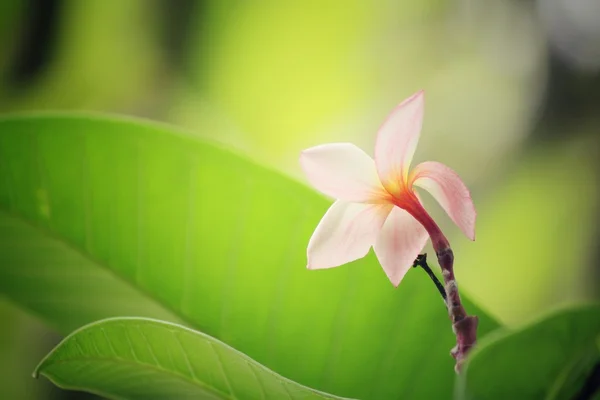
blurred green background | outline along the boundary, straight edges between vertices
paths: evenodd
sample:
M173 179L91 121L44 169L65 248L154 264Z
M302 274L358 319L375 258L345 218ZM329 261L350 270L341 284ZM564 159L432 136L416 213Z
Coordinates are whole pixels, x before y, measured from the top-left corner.
M595 2L483 1L406 0L301 2L267 1L169 0L3 0L0 4L0 112L7 113L40 110L89 110L140 116L184 127L200 136L224 143L302 181L297 159L302 148L331 141L351 141L371 153L378 125L395 105L418 89L426 89L426 110L423 132L414 163L430 159L446 163L459 173L471 188L478 214L476 243L464 239L431 198L424 199L451 239L457 258L457 275L463 291L502 322L513 326L559 305L599 297L600 291L599 203L600 135L600 9ZM29 377L36 363L59 336L0 297L0 386L13 398L86 398L80 394L68 394Z

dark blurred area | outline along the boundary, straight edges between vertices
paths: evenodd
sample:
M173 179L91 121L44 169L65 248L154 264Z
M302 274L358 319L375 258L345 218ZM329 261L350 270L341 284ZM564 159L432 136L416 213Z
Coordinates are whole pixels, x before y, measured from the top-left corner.
M478 214L477 241L473 244L459 237L448 220L441 224L453 232L460 263L457 267L465 292L500 321L510 325L529 320L541 312L563 304L597 299L600 293L599 199L600 165L600 4L597 0L463 1L336 1L323 4L203 0L128 0L120 1L33 0L0 2L0 112L83 111L118 113L167 122L193 132L201 138L222 142L301 180L296 154L303 148L330 141L353 141L369 152L379 123L395 104L422 87L428 93L424 129L416 159L431 158L453 166L472 188ZM29 378L35 365L60 338L36 318L0 298L0 387L11 399L90 399L91 395L62 391L43 380Z

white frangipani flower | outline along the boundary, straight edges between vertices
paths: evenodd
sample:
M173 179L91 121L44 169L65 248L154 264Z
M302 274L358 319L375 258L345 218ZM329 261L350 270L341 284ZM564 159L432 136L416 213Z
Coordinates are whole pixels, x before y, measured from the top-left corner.
M427 190L440 204L450 217L469 239L474 240L476 212L468 189L456 173L446 166L437 162L423 162L409 172L410 164L420 136L424 109L424 94L421 90L397 106L380 128L376 139L374 160L358 147L349 143L336 143L320 145L303 151L300 158L301 165L310 183L322 193L337 199L322 218L310 240L307 252L309 269L320 269L336 267L363 257L373 248L386 274L394 286L398 285L426 243L428 236L431 237L434 248L438 253L449 248L448 242L437 225L423 207L415 191L414 186Z

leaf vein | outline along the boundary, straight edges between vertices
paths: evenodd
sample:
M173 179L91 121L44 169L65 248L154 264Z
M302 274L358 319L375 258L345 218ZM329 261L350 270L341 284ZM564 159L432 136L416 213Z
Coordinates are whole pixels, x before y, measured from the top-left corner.
M230 392L231 395L235 400L237 397L234 392L232 386L226 373L224 369L223 362L220 356L217 351L214 347L213 343L209 341L207 341L208 344L215 356L221 373L226 384Z
M101 327L100 330L104 336L111 351L116 358L120 358L113 345L108 335L103 327Z
M256 381L258 386L260 390L261 396L263 400L266 400L266 393L262 383L261 382L255 370L251 364L246 360L245 364L250 371L252 375Z
M172 331L170 331L178 344L181 350L183 356L186 363L187 368L189 371L191 376L194 380L198 380L187 353L176 331L170 330Z
M148 338L142 329L141 329L140 325L136 325L136 327L144 341L154 361L157 366L162 368L161 364L157 358Z
M135 351L128 329L125 325L122 325L122 326L124 330L126 339L128 343L132 357L135 361L140 362Z

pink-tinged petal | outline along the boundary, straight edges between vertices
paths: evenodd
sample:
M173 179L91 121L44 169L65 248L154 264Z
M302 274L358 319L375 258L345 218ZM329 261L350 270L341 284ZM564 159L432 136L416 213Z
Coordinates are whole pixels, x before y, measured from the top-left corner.
M419 91L404 101L394 109L378 131L375 147L375 160L380 179L385 187L389 190L388 186L395 187L401 181L406 181L409 167L419 139L422 123L424 108L424 91Z
M476 211L469 190L457 174L447 166L437 162L425 162L420 164L412 171L411 176L413 184L426 190L435 198L453 221L469 239L475 240L475 231Z
M407 212L399 207L394 207L383 226L374 246L374 250L386 274L393 285L397 287L409 269L411 268L416 257L421 252L427 241L428 235L424 227Z
M300 158L301 165L310 183L318 190L327 195L337 199L354 202L369 202L386 194L379 180L373 159L355 145L348 143L334 143L317 146L302 151Z
M308 261L307 269L320 269L336 267L363 257L367 254L370 248L374 243L389 213L393 206L385 204L371 204L353 203L337 200L329 209L319 223L309 242L307 253Z

